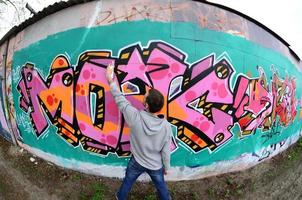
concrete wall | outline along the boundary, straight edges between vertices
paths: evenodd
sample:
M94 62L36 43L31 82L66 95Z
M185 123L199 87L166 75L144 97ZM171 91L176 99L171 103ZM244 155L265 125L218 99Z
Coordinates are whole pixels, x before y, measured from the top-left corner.
M18 144L41 157L61 166L99 175L114 177L122 177L130 155L129 128L118 111L109 92L109 87L105 80L105 68L110 63L114 63L118 84L128 100L138 108L142 108L143 95L148 88L155 87L165 95L165 108L160 112L166 116L173 129L171 148L172 154L170 180L194 179L248 168L279 153L297 140L301 133L302 107L301 103L302 81L301 63L293 57L287 47L271 34L254 23L236 14L212 5L192 1L146 0L112 1L95 1L71 7L50 15L24 29L1 46L1 52L7 52L5 59L0 58L0 63L5 63L5 85L1 99L6 104L1 104L4 109L4 115L0 117L2 126L10 135L11 141L15 138Z

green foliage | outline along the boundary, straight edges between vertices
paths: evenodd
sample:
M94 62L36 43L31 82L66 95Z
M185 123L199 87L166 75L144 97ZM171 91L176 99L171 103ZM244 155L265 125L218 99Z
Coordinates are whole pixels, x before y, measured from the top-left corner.
M156 200L157 198L155 194L151 194L147 196L143 199L146 200Z
M211 199L212 199L216 197L218 197L218 193L215 188L209 187L206 191Z
M226 177L226 181L227 185L231 186L234 185L234 180L230 177Z
M92 200L100 200L104 199L104 195L106 190L106 186L103 184L95 184L93 185L92 186L92 187L94 191L94 193L91 199Z
M73 180L78 181L82 179L82 178L81 174L77 173L73 175L72 178Z
M82 200L89 200L89 198L86 194L82 193L81 192L79 199Z
M192 194L193 200L197 200L201 198L200 197L198 193L194 191Z
M302 152L302 138L300 138L297 142L296 146L292 149L291 148L288 154L288 157L290 161L294 161L299 159Z
M107 189L106 185L105 185L101 183L95 183L91 185L92 192L92 196L90 192L88 194L82 193L81 194L79 198L81 200L101 200L105 199L105 194Z

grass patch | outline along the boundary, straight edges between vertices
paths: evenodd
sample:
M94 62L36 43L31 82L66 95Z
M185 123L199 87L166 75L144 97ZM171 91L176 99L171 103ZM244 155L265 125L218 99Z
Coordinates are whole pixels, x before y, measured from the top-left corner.
M143 199L146 200L157 200L157 196L155 194L151 194L147 196Z
M82 200L103 200L105 196L105 191L106 193L107 188L104 184L100 183L96 183L92 184L90 188L92 191L87 194L85 193L81 193L79 199Z
M77 173L73 175L72 176L72 180L77 181L81 180L82 179L82 175Z
M294 161L299 159L302 152L302 139L300 138L297 142L295 147L291 149L290 150L288 154L288 156L289 160Z
M200 197L198 193L197 192L193 192L192 194L193 200L197 200L201 198Z
M240 183L240 181L232 177L227 176L225 180L226 186L226 187L224 191L224 197L229 198L233 196L242 196L244 192L245 186L244 184Z
M211 187L206 190L206 191L208 195L211 199L215 199L219 197L219 193L215 188L211 188Z
M0 180L0 194L4 194L6 190L6 188L5 190L6 184L3 184Z
M99 200L104 199L105 192L106 190L106 186L104 184L98 183L96 184L95 184L91 187L93 187L94 193L91 199L92 200Z

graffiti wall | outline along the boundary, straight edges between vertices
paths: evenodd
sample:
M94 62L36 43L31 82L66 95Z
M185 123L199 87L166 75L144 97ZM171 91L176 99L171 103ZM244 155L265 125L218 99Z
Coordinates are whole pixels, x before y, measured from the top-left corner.
M11 84L7 84L10 117L13 135L18 139L18 144L44 158L62 166L87 171L94 169L97 174L108 176L121 177L131 154L130 149L130 129L115 104L105 77L106 67L112 62L116 79L121 91L132 104L139 109L143 109L143 96L149 88L155 88L161 91L165 99L165 104L161 112L168 120L172 128L171 158L172 172L167 178L171 180L192 179L247 168L275 155L295 142L301 134L302 74L301 69L278 40L271 35L267 41L261 43L259 38L250 35L256 25L239 16L211 5L191 1L177 2L148 0L139 2L132 1L116 6L118 1L101 1L88 3L66 9L45 18L35 25L24 30L9 44L8 68ZM46 23L53 23L63 17L72 21L70 13L92 9L94 14L78 16L80 21L60 26L55 31L53 27L38 31ZM219 28L220 19L229 19L222 24L224 28ZM268 35L265 30L259 30L258 34ZM154 15L158 9L162 11L160 15ZM152 6L146 6L152 1ZM194 9L189 14L188 9Z
M7 42L4 43L4 44L0 46L0 55L4 55L0 57L0 135L9 141L13 142L12 137L12 136L8 127L7 119L7 115L6 111L7 105L6 103L7 101L5 93L5 55L6 53L5 52L7 48Z

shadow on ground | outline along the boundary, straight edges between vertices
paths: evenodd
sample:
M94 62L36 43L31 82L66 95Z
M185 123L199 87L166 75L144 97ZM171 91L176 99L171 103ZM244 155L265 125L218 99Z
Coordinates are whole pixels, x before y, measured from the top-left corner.
M35 157L19 147L12 145L0 137L0 199L11 200L36 200L60 199L99 200L103 199L108 200L114 199L114 194L121 183L121 180L94 176L81 173L55 166L41 159ZM246 171L227 174L200 180L173 182L168 183L169 189L174 200L206 200L217 199L221 200L226 199L292 199L302 199L302 165L300 165L302 158L302 140L300 140L285 152ZM145 183L137 182L134 186L130 195L129 199L134 200L153 200L157 199L156 192L151 183Z

